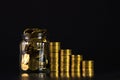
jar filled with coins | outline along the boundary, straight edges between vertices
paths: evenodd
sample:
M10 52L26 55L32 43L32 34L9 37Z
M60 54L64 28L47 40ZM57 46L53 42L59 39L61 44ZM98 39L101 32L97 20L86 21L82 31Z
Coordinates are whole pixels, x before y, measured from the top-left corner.
M20 70L24 72L42 72L46 71L45 72L49 70L49 55L48 57L49 51L49 42L47 38L47 30L45 29L31 28L27 28L29 29L25 29L23 33L23 39L20 44Z

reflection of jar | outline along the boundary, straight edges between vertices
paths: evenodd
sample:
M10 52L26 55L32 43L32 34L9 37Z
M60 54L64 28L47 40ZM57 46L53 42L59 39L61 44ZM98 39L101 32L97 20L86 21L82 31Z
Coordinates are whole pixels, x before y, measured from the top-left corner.
M39 73L21 73L20 76L20 80L49 80L49 76L48 78L46 73L41 73L43 72Z
M23 39L21 43L20 44L20 66L22 71L33 72L37 72L46 71L48 67L48 55L49 51L48 44L49 43L46 36L47 32L46 29L43 29L34 28L30 29L26 29L23 34Z

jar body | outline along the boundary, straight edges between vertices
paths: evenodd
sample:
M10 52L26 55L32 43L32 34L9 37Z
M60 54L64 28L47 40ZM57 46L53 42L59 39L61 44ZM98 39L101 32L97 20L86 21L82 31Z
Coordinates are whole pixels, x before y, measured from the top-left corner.
M49 60L48 56L49 52L49 46L48 48L49 41L43 36L45 35L41 36L41 38L35 37L30 38L28 41L24 40L20 43L20 67L22 72L45 72L49 70L48 66Z

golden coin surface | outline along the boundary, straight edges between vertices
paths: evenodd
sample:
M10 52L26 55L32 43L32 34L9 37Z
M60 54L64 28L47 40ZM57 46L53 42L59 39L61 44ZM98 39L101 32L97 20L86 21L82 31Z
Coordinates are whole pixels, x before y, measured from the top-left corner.
M61 49L60 51L60 55L71 55L71 49Z

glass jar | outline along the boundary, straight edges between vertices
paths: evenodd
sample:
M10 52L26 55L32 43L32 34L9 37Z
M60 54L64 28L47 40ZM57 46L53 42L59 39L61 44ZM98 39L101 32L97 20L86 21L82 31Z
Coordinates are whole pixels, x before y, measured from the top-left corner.
M26 72L45 72L49 70L48 68L49 68L49 45L48 47L49 42L47 38L47 30L45 29L31 28L31 29L29 28L27 29L25 29L23 33L23 39L20 44L20 67L21 71Z

